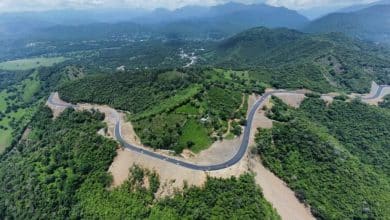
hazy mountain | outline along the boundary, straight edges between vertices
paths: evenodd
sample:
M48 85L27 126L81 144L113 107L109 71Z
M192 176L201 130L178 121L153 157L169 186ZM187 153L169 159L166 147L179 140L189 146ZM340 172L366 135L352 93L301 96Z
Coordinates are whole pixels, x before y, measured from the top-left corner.
M17 33L21 36L31 39L60 39L64 40L87 39L89 40L107 38L131 38L142 36L150 36L174 39L218 39L225 38L249 28L260 26L275 28L277 27L300 28L308 23L308 19L295 11L280 7L274 7L263 4L248 5L237 3L228 3L211 7L199 6L188 6L172 11L165 9L157 9L151 12L146 12L118 11L117 15L114 11L85 11L84 14L79 11L46 12L41 14L32 13L18 14L21 20L15 20L16 13L6 16L4 27L14 26L19 28L14 29L3 28L4 32ZM26 19L32 24L27 28L22 28ZM20 34L16 30L24 30ZM2 29L0 24L0 34ZM54 19L57 15L58 19Z
M308 23L308 19L294 11L281 7L275 7L262 4L247 5L236 3L227 3L227 4L210 7L185 7L172 12L165 10L156 10L153 15L150 14L143 18L135 19L136 22L151 25L159 32L169 36L173 36L183 38L209 38L218 39L233 35L246 29L259 26L272 27L272 28L279 27L298 28L302 27Z
M298 12L311 20L313 20L321 17L330 13L332 13L338 11L340 8L340 6L335 6L329 5L331 6L323 6L308 8L298 10Z
M390 4L390 0L382 0L367 4L360 4L354 5L347 7L341 9L336 12L343 12L345 13L358 11L363 9L368 8L372 6L379 5L383 5Z
M12 13L0 14L0 38L25 36L36 30L49 28L50 27L61 25L68 26L73 26L104 22L105 23L115 23L124 21L128 21L134 18L146 13L146 11L137 9L138 10L126 9L108 9L106 10L62 10L39 12L28 12Z
M133 19L134 22L146 24L155 23L171 23L190 22L203 23L207 22L212 23L227 22L231 23L233 21L238 24L247 26L258 25L256 26L262 25L272 27L288 27L295 28L300 27L308 22L307 18L299 14L295 11L280 7L275 7L263 4L257 4L249 5L237 3L229 3L211 7L199 6L189 6L178 9L174 11L170 11L165 9L159 9L139 18Z
M325 33L330 32L341 32L353 37L361 39L373 41L375 42L390 43L390 5L375 5L359 11L347 13L333 13L316 20L312 22L304 28L304 31L311 32Z
M32 36L40 40L117 40L143 38L151 35L152 30L144 26L130 22L121 22L113 24L109 23L97 23L87 24L72 26L66 26L62 25L54 26L39 30L34 32Z

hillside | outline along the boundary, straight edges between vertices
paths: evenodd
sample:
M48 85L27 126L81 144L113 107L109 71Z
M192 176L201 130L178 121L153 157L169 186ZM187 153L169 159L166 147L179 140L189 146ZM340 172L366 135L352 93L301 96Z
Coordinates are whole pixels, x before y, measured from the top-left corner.
M294 11L281 7L275 7L264 4L257 4L249 5L237 3L228 3L210 7L204 6L188 6L171 11L166 9L157 9L150 12L137 12L129 9L126 17L126 10L120 11L116 14L112 11L69 11L47 12L41 14L31 13L22 13L8 14L0 16L0 20L3 19L0 23L0 33L4 33L0 38L20 38L25 39L24 35L28 35L28 39L47 40L47 39L54 40L58 39L65 40L75 40L79 39L88 40L96 40L108 38L124 38L132 40L139 38L174 38L197 39L219 39L227 37L249 28L259 26L272 27L302 28L308 23L308 19Z
M101 121L105 116L98 112L76 112L72 110L67 110L54 121L50 109L41 107L30 124L31 132L25 139L17 144L12 152L0 158L0 219L50 218L54 216L65 219L120 219L124 217L132 219L195 219L200 216L208 218L228 218L233 216L253 219L258 217L266 219L281 219L272 207L263 197L260 189L256 185L252 176L248 174L227 179L209 178L203 187L188 187L182 191L178 191L171 197L156 199L155 194L160 185L159 176L154 172L144 170L137 166L131 168L129 179L120 187L108 190L112 177L107 171L116 153L117 144L112 140L98 135L96 131L107 126Z
M372 80L385 84L390 82L389 74L390 60L389 56L374 45L351 39L340 34L333 34L311 35L288 29L278 29L254 28L238 34L217 44L213 50L204 55L205 59L212 60L214 65L226 67L241 68L257 68L260 66L273 70L272 77L275 86L288 88L301 86L306 88L323 91L323 84L330 84L332 87L351 91L363 92L367 91Z
M186 38L217 38L217 39L232 35L252 27L263 26L271 28L279 27L296 28L294 29L300 28L308 23L308 19L299 14L295 11L280 7L275 7L263 4L246 5L237 3L228 3L228 4L216 6L209 8L184 8L180 10L168 13L163 17L167 20L165 25L155 27L162 33L174 35ZM189 14L194 16L183 17L179 16L182 14ZM164 19L159 18L159 22L164 22ZM192 13L183 13L188 10Z
M307 18L290 9L263 4L253 4L249 5L235 2L230 2L228 3L209 7L205 6L188 6L171 11L166 9L158 9L146 15L133 19L134 22L142 24L173 23L184 21L191 21L208 20L209 23L217 23L221 21L235 21L236 25L240 24L244 25L250 23L259 25L263 24L270 27L275 26L279 26L295 28L300 27L308 22Z
M386 5L375 5L361 10L348 13L333 13L318 19L312 22L307 26L303 30L307 32L317 33L341 32L355 38L377 42L385 43L390 44L390 4Z
M300 200L310 205L314 215L320 219L387 219L390 215L388 207L390 200L389 151L388 147L390 142L389 133L390 112L355 101L351 102L337 101L327 105L322 99L312 97L305 100L299 109L292 109L276 99L273 100L274 105L267 115L276 121L272 129L260 129L257 138L258 151L262 158L264 164L278 176L285 180L294 191Z

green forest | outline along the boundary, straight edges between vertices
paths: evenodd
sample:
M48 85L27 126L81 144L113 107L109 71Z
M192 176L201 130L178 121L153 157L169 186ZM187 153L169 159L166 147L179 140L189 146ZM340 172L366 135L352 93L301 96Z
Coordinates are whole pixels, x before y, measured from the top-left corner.
M381 85L390 84L390 53L387 47L350 38L338 33L310 34L283 28L270 29L259 26L218 41L180 39L176 36L165 38L141 35L128 38L124 36L95 36L90 33L56 32L61 38L36 42L31 39L11 44L0 39L0 163L0 219L281 219L265 198L251 173L225 179L208 177L203 187L186 186L169 197L157 198L156 193L161 184L158 174L138 166L132 166L128 180L117 188L111 188L112 178L107 171L120 147L117 142L97 134L100 129L106 129L105 115L97 111L81 112L68 109L54 120L52 111L44 105L50 93L58 91L63 100L73 103L83 102L108 105L124 113L144 145L156 149L165 149L177 155L188 149L197 154L217 141L238 137L246 124L249 96L254 93L261 95L267 88L286 89L308 89L312 91L297 109L290 107L277 97L272 97L273 108L266 109L266 116L274 121L272 129L261 129L257 132L254 153L259 154L265 166L286 182L300 200L308 205L317 219L388 219L390 215L390 95L386 96L377 106L370 106L358 100L348 100L347 93L368 93L372 80ZM340 92L331 104L320 99L320 93ZM96 40L77 41L77 35L85 35ZM189 55L197 57L189 67Z
M389 152L390 140L390 112L355 101L350 102L336 101L327 106L320 98L306 98L299 109L295 110L289 107L276 98L273 98L274 106L268 114L275 121L273 129L260 129L256 137L257 151L261 156L264 164L280 177L285 180L294 191L300 200L310 205L313 214L320 219L385 219L390 215L388 207L390 200Z
M135 131L141 139L142 143L153 148L172 150L178 154L185 148L198 152L210 146L212 142L222 138L228 130L228 120L234 120L245 123L247 104L247 94L251 92L260 92L265 88L259 81L253 78L245 71L234 71L218 69L200 68L201 69L177 70L158 70L146 72L129 72L85 77L79 80L69 81L59 88L59 92L62 99L73 103L84 102L102 104L107 104L115 108L128 112L128 119L133 123ZM241 127L236 124L233 135L240 135Z
M33 118L29 126L31 131L27 137L17 144L13 150L2 156L0 163L0 219L48 218L73 219L182 219L211 219L215 218L266 219L280 219L269 203L264 200L261 191L255 183L252 175L246 174L238 178L223 179L209 178L204 187L188 187L169 198L156 199L154 195L159 186L159 178L157 174L136 166L131 168L128 181L116 189L108 189L112 178L107 172L108 168L116 154L117 144L113 141L98 135L97 131L106 125L102 122L104 114L95 111L89 112L78 112L68 109L58 118L53 121L51 110L43 106ZM149 186L143 186L144 178L149 178Z

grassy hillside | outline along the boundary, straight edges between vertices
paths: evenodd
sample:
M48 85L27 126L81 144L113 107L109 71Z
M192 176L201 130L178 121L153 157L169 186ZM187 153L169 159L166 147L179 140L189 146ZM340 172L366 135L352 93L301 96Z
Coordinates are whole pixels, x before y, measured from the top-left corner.
M157 174L137 167L130 168L131 176L123 185L112 190L107 190L112 178L107 171L115 155L116 143L97 134L98 130L106 126L102 121L104 115L98 112L76 112L72 110L67 110L57 119L53 121L50 109L42 107L35 116L30 126L31 132L25 140L15 145L15 150L0 158L0 219L51 218L76 219L118 219L122 218L141 219L177 219L216 218L247 218L280 219L276 212L262 196L261 191L255 183L253 176L246 174L238 178L222 179L209 178L204 187L189 187L169 198L157 199L153 196L159 186L159 179Z
M268 69L270 73L272 70L271 84L277 87L284 88L292 88L303 87L319 91L323 91L339 89L358 92L367 92L372 80L385 84L390 83L389 72L390 62L390 57L374 45L370 45L350 39L340 34L314 35L305 34L294 30L280 29L254 28L241 33L226 40L217 45L215 49L204 55L205 59L211 60L214 65L228 67L243 69Z
M8 70L12 71L25 70L33 69L39 67L46 67L54 65L54 64L63 62L64 61L68 59L63 57L57 57L47 58L41 57L43 58L32 58L9 61L8 61L0 63L0 70Z
M363 9L359 11L347 13L335 13L327 15L312 22L306 27L303 30L308 32L317 33L342 32L352 37L368 40L376 42L380 42L390 44L390 4L386 4L381 5L379 4Z
M256 137L257 149L263 160L263 163L277 175L284 179L295 192L299 199L309 204L314 214L320 219L386 219L390 217L388 206L390 199L390 180L388 163L389 159L390 129L390 112L355 101L349 102L336 101L327 107L322 100L315 98L307 98L298 110L290 109L281 102L274 101L275 105L268 115L277 121L272 129L261 129Z
M17 140L20 135L32 116L36 108L37 97L36 96L40 89L40 81L38 76L39 72L35 71L22 81L13 85L8 87L8 89L0 90L0 153L2 153L6 148L10 146L12 142Z

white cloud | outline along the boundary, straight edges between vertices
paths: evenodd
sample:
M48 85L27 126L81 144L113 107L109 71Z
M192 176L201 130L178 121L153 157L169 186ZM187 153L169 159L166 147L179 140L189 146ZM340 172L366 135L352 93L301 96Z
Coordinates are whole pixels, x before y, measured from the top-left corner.
M371 2L375 0L299 0L0 0L0 12L23 11L37 11L59 9L77 9L100 8L146 8L151 9L161 7L173 9L188 5L214 5L224 3L231 1L250 3L258 3L265 2L271 5L278 6L282 6L294 9L298 9L330 5L345 5L357 3Z

